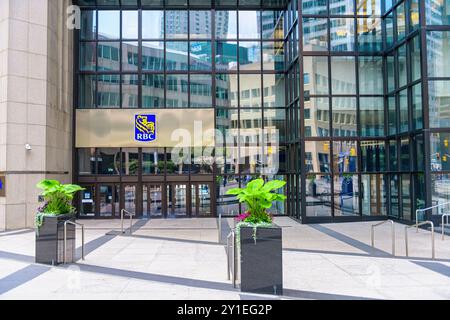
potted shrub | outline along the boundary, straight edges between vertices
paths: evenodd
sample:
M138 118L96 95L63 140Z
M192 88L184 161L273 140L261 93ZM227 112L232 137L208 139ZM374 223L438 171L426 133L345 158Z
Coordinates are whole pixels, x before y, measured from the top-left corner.
M236 188L228 190L227 194L232 195L236 195L239 201L247 205L248 211L238 216L238 222L236 226L236 244L238 247L239 256L240 284L241 291L265 294L276 294L281 295L283 290L282 263L282 229L274 224L272 215L267 211L271 208L274 201L284 201L286 196L274 192L282 187L287 183L284 181L275 180L265 183L263 179L257 179L248 183L246 188Z
M63 246L64 248L64 223L68 220L74 220L76 213L75 209L72 205L72 201L75 194L85 189L77 185L69 184L62 184L58 181L54 180L43 180L36 186L43 190L42 195L45 202L38 210L35 221L36 231L36 246L35 259L36 263L48 264L53 265L63 263L64 255ZM75 226L69 224L67 227L67 241L66 256L69 261L73 262L75 249Z

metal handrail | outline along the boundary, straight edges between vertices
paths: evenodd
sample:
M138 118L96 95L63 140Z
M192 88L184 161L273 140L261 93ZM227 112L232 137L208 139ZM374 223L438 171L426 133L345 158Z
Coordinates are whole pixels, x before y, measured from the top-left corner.
M71 224L75 226L81 226L82 232L82 251L81 249L82 256L82 260L85 260L84 252L85 236L85 232L84 225L70 220L66 220L64 223L64 232L63 237L64 235L63 248L63 263L66 264L67 260L66 252L67 244L67 224Z
M435 244L434 227L434 223L431 221L425 221L425 222L414 224L416 225L406 226L405 227L405 243L406 257L410 256L409 255L408 238L408 234L407 232L408 228L412 228L417 227L424 225L431 225L431 232L432 252L432 258L434 261L435 257Z
M450 204L450 202L446 202L446 203L439 204L434 206L422 209L417 209L416 211L416 232L420 231L419 230L419 226L417 226L418 223L419 225L418 216L419 212L425 212L433 209L436 208L448 205Z
M442 229L442 240L444 240L445 235L444 231L445 231L444 229L445 225L449 225L449 221L450 213L446 213L442 215L442 221L441 225ZM444 221L445 219L443 218L447 218L446 219L446 223L444 223L445 221Z
M130 218L130 234L132 234L133 217L135 214L128 211L124 209L122 209L121 212L121 233L124 234L124 213L127 213Z
M392 255L395 256L395 226L394 221L389 219L389 220L384 221L373 225L371 227L371 244L374 249L375 245L375 240L374 231L375 227L377 227L390 222L391 226L392 245Z

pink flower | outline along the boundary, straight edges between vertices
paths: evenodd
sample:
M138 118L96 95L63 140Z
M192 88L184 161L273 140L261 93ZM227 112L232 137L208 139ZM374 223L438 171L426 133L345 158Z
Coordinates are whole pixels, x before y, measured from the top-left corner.
M236 221L239 222L243 221L249 217L250 215L250 213L248 212L241 214L236 217Z

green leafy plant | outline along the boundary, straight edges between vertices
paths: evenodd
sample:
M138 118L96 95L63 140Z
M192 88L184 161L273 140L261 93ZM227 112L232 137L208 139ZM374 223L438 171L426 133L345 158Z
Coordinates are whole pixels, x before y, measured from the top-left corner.
M238 219L242 222L253 224L260 224L258 223L270 224L274 221L268 211L272 206L274 201L284 201L287 196L274 192L286 185L286 181L274 180L265 183L263 179L259 178L252 181L247 184L246 188L234 188L227 191L227 195L235 195L241 203L245 203L248 209L247 213L240 215Z
M42 195L44 197L45 203L42 207L39 208L36 217L36 227L39 228L42 224L44 216L54 216L68 214L75 214L75 209L72 205L72 201L76 193L85 189L77 185L71 184L62 184L58 181L54 180L43 180L37 184L37 188L41 189L43 190Z

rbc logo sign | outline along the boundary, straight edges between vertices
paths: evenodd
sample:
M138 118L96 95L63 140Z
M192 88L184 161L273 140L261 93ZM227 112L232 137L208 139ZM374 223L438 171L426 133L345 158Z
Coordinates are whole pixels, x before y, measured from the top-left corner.
M142 142L148 142L155 141L157 136L156 133L156 115L135 115L135 140Z

